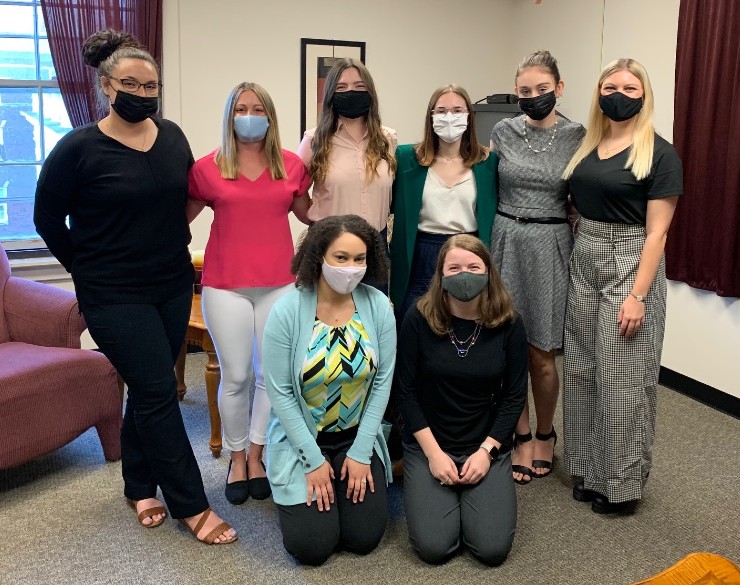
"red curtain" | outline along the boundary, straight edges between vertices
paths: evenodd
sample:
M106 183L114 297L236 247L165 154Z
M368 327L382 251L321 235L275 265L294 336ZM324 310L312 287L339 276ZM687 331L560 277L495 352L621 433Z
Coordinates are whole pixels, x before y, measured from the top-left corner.
M162 38L162 0L41 0L42 11L46 26L53 62L55 67L62 96L73 127L84 125L98 119L96 88L96 71L82 62L82 47L86 39L97 31L107 28L123 30L132 34L147 48L157 62L161 64Z
M740 3L736 0L680 0L676 62L674 142L684 164L684 195L680 198L667 242L666 257L668 278L685 282L693 287L716 292L719 296L740 297L740 88Z

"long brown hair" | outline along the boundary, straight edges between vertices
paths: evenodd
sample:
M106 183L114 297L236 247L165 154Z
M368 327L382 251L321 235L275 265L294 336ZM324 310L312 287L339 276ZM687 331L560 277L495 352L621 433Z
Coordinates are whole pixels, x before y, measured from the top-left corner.
M395 154L391 149L391 144L382 127L376 90L371 75L362 62L349 58L343 58L332 67L327 76L324 91L322 109L312 143L312 158L307 168L315 183L320 184L326 179L329 167L329 157L332 146L332 138L338 127L338 115L333 108L333 99L339 79L346 69L353 67L357 70L371 98L371 106L366 118L368 141L365 157L366 181L371 181L374 176L379 176L377 169L381 161L385 160L388 164L391 175L395 173L396 165Z
M480 323L487 328L494 328L514 319L515 315L512 299L504 286L485 245L476 237L466 234L459 234L451 237L443 244L438 256L434 275L428 290L417 302L417 307L426 320L433 332L438 335L444 335L451 330L451 314L448 294L442 288L443 268L447 253L454 248L459 248L470 252L481 258L488 274L488 285L479 298Z
M468 126L462 136L460 146L460 152L464 165L469 168L475 164L484 160L488 157L488 149L478 143L475 127L475 114L467 91L459 85L449 84L439 88L432 94L426 111L423 140L414 147L417 159L420 165L428 167L432 164L439 148L439 138L434 131L432 121L432 115L434 107L441 96L450 92L455 93L464 99L468 112Z

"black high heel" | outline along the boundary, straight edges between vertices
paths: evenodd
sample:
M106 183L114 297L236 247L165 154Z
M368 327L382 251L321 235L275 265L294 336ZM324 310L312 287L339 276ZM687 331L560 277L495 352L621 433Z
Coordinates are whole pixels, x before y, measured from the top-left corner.
M532 478L542 478L546 477L552 473L554 457L554 448L557 443L557 434L553 426L551 432L546 434L542 434L536 431L535 436L538 441L547 441L554 437L555 440L553 446L553 461L539 460L533 460L532 464L533 468L545 468L549 471L543 474L539 474L533 471Z
M523 479L514 479L515 483L522 485L526 485L531 482L531 480L534 475L533 470L526 466L516 464L512 464L512 471L518 473L529 476L531 478L527 480ZM516 450L518 444L532 441L532 434L531 431L526 434L517 434L515 431L514 448Z
M228 479L230 472L232 461L230 459L227 473L226 484L224 492L227 500L234 505L240 505L246 502L250 495L249 484L248 480L242 480L228 483Z

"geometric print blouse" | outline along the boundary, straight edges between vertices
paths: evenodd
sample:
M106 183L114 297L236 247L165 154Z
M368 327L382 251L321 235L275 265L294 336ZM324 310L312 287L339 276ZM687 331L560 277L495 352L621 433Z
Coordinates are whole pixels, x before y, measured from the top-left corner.
M377 357L357 311L346 325L335 327L329 326L316 317L309 346L302 368L302 395L315 422L317 430L327 432L341 431L358 425L366 398L377 370Z

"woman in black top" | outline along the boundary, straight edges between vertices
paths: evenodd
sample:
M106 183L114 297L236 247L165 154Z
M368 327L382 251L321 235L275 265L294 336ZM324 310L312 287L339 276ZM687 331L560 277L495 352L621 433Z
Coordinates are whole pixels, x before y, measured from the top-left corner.
M633 59L620 59L609 64L601 74L595 93L586 136L567 167L563 177L570 180L570 191L581 217L570 265L570 279L564 341L564 420L566 465L576 481L572 496L579 501L592 501L592 510L597 513L632 512L650 472L655 431L656 397L666 311L666 282L663 252L667 234L682 185L682 165L673 146L656 134L652 124L654 100L647 72Z
M421 558L430 563L444 563L464 543L484 564L497 565L504 561L512 545L516 521L516 502L510 455L512 435L526 398L528 361L526 333L521 320L515 314L510 296L504 289L485 245L472 235L454 235L441 247L430 289L407 313L400 332L396 372L399 405L404 419L405 507L411 544Z
M122 428L122 468L125 494L143 526L151 528L164 522L166 511L155 495L159 486L172 515L185 523L198 539L209 544L225 544L237 539L234 529L211 512L204 491L201 476L185 430L177 399L173 366L184 339L191 307L193 271L187 247L190 237L185 211L188 194L187 172L194 160L183 131L171 122L151 117L159 110L159 72L155 61L131 35L107 29L89 37L83 49L85 63L98 69L101 101L110 105L110 111L101 121L73 130L58 143L43 166L37 187L34 217L36 229L54 255L72 275L79 303L93 338L128 385L128 400Z

